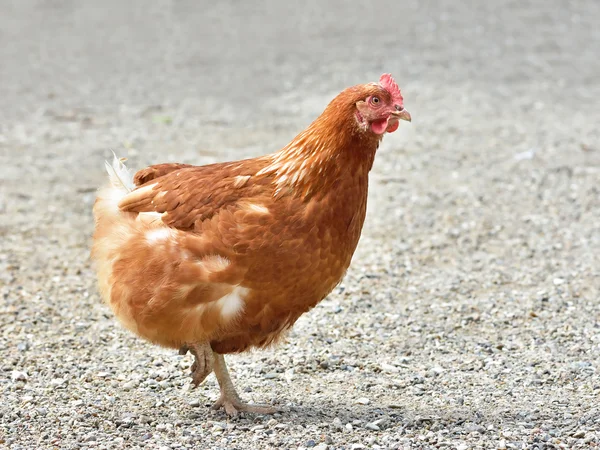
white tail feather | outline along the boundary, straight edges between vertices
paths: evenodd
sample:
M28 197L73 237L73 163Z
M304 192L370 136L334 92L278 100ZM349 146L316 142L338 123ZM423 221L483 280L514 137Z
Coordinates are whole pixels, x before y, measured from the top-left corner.
M112 165L107 161L105 161L105 166L109 176L110 181L113 187L120 189L124 189L128 192L134 191L135 186L133 182L133 178L128 169L123 163L124 159L118 159L116 155L113 151L113 160Z

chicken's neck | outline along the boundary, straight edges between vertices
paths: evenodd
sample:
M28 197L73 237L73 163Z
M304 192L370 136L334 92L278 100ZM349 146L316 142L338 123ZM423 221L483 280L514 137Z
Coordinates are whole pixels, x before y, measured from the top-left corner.
M308 199L314 196L325 195L342 180L354 179L366 185L369 172L372 166L381 138L361 133L354 122L353 116L345 120L339 120L335 117L323 115L278 152L269 156L271 162L260 172L272 174L276 188L276 195L290 194L303 196Z

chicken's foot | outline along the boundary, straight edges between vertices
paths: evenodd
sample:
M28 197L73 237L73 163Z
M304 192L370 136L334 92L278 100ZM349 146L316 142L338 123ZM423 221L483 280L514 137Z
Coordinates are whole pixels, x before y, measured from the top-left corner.
M241 412L248 412L258 414L272 414L278 411L276 408L264 405L247 404L241 400L231 380L224 358L224 356L215 352L214 355L214 371L220 387L221 394L219 399L213 404L212 408L217 410L222 407L229 416L235 417Z
M184 355L189 351L194 355L194 361L191 367L192 384L196 387L213 371L213 363L214 361L213 352L209 343L207 342L197 344L190 344L180 347L179 354Z

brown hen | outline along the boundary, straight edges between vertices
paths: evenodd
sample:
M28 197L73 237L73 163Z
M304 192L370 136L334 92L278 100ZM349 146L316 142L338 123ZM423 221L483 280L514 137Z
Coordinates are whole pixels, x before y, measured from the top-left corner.
M232 384L222 355L271 344L301 316L329 294L344 276L358 243L366 212L368 177L382 135L397 130L400 120L412 120L404 108L401 92L390 74L383 74L379 82L350 87L339 94L309 127L278 152L253 159L202 166L179 164L160 164L143 169L132 177L119 159L107 166L111 184L99 192L94 208L95 228L92 256L96 263L101 294L124 326L143 338L160 345L193 352L195 359L192 369L193 384L198 385L214 369L222 394L214 408L224 407L231 416L240 411L270 413L274 408L242 403Z

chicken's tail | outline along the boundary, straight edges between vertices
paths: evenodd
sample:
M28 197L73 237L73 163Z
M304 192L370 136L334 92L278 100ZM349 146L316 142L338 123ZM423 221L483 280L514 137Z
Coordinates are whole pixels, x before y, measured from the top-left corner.
M98 267L99 273L108 270L109 265L102 263L110 260L124 244L132 232L132 225L135 221L135 214L122 212L118 205L122 198L135 189L133 178L127 167L123 163L124 159L119 159L114 153L112 164L105 160L105 167L109 177L109 183L98 191L93 210L95 221L94 243L92 249L92 258L99 263Z
M124 192L131 192L135 187L133 180L133 177L124 163L127 158L117 158L116 154L113 151L113 161L111 165L108 161L105 161L105 165L112 187L120 190L124 190Z
M109 183L98 191L97 199L94 205L94 212L97 226L103 223L109 227L114 223L118 222L128 216L123 214L118 206L121 199L135 189L135 185L133 181L133 177L123 162L126 159L119 159L114 153L112 164L105 160L105 167L109 177Z

